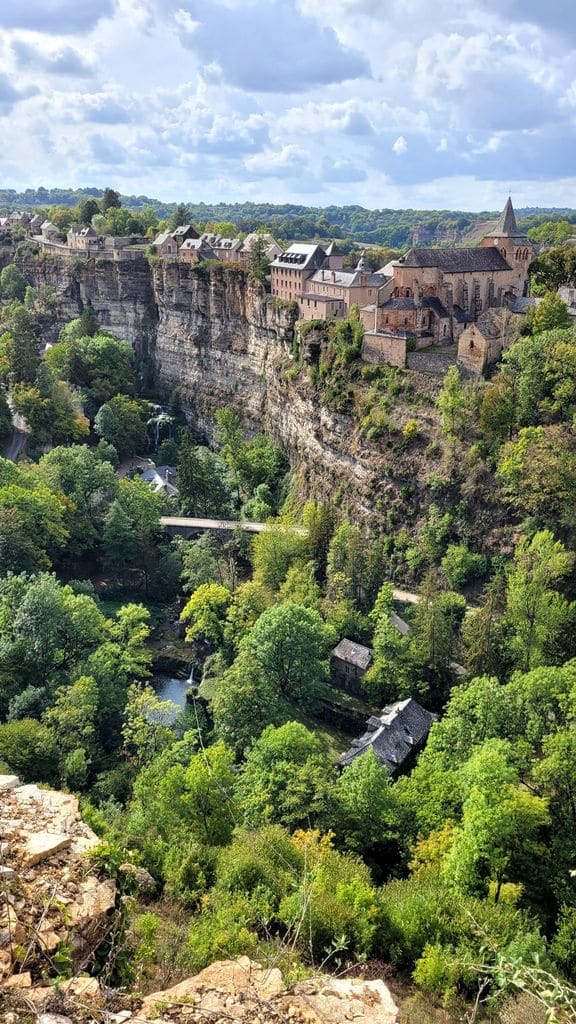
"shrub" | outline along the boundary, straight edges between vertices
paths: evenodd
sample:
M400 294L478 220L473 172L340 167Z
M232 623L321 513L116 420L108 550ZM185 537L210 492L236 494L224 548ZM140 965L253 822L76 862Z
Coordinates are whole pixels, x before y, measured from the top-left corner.
M408 441L415 439L419 434L419 425L416 419L410 418L406 423L402 431L404 438Z
M483 555L470 551L464 543L449 545L441 563L441 568L444 575L451 588L458 589L470 581L483 575L486 570L486 560Z

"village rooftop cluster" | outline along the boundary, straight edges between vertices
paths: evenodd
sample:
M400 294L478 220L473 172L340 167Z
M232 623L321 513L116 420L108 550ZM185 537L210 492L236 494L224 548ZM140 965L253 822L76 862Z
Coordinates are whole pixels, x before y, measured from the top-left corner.
M364 362L405 366L410 350L455 347L458 365L478 375L498 360L503 350L517 335L520 322L537 299L529 297L528 267L535 255L534 245L518 227L510 197L499 219L475 247L414 248L374 272L363 252L354 269L344 270L344 258L334 241L327 244L295 242L284 249L270 233L254 232L242 240L208 232L199 234L191 223L160 232L150 245L145 238L99 235L92 226L70 228L65 243L56 225L25 213L14 213L0 220L0 229L18 226L46 251L78 256L111 258L117 260L143 260L150 254L163 261L195 265L208 261L217 261L248 269L257 241L269 266L269 288L277 300L296 304L302 321L326 321L346 318L354 306L359 309L364 332L362 355Z

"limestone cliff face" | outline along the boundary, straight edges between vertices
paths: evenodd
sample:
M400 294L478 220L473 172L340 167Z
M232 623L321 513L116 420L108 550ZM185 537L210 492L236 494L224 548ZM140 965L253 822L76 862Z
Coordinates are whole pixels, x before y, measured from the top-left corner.
M306 493L337 496L358 517L372 517L378 497L385 506L398 502L399 489L407 480L397 465L391 478L387 453L363 439L353 419L323 407L313 385L291 379L294 312L279 305L258 286L252 286L241 269L217 267L207 272L180 263L160 261L152 269L146 261L136 264L103 260L72 260L51 256L20 259L21 271L36 286L49 286L54 292L54 315L45 340L55 340L61 326L80 313L84 304L90 300L102 325L132 342L143 363L153 369L157 382L168 391L177 386L194 422L209 438L213 430L213 412L224 405L234 407L248 430L265 429L286 451Z
M371 477L370 467L352 445L353 425L349 418L330 413L315 400L313 391L291 384L289 377L295 313L279 305L258 286L250 286L243 271L217 268L205 276L182 264L168 263L154 267L154 292L159 316L155 350L157 377L168 388L177 387L191 412L193 420L209 437L212 431L214 410L224 405L234 407L248 428L265 429L287 452L294 467L307 476L310 488L330 493L347 482L356 503L360 499L367 513L370 503L361 497Z

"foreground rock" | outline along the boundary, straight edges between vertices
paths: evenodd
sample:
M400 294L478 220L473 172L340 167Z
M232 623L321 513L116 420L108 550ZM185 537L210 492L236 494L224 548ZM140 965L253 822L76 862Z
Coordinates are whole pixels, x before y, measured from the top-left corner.
M399 1012L386 985L381 981L364 982L360 980L324 977L298 983L289 990L285 989L280 971L275 968L266 970L244 956L237 960L217 962L198 974L167 990L149 995L139 1010L128 1020L126 1024L147 1024L153 1020L189 1024L211 1021L240 1021L246 1024L339 1024L352 1020L357 1024L396 1024Z
M399 1012L386 985L380 981L364 981L322 977L298 983L290 989L285 988L280 971L275 968L267 969L243 956L237 960L216 962L198 974L166 990L147 996L144 1001L112 991L100 992L94 979L74 979L54 988L31 988L24 992L5 992L13 1024L29 1024L31 1008L36 1024L130 1024L236 1024L341 1024L350 1020L356 1024L396 1024Z
M99 843L98 838L80 818L77 799L70 795L21 784L16 776L0 776L0 985L10 990L30 989L40 974L49 976L54 973L54 953L66 955L75 970L81 970L90 963L94 954L111 929L116 897L115 883L109 879L100 879L85 855Z

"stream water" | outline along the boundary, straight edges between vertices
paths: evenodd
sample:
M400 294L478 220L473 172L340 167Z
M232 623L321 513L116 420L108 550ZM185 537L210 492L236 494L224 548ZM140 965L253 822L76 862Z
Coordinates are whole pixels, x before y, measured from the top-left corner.
M163 701L171 701L182 708L186 705L186 693L194 681L194 669L192 665L188 678L174 677L163 675L156 675L153 680L156 693L159 699Z

